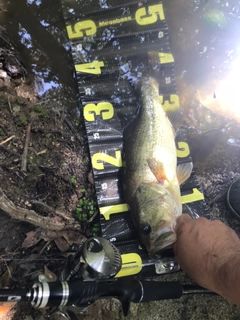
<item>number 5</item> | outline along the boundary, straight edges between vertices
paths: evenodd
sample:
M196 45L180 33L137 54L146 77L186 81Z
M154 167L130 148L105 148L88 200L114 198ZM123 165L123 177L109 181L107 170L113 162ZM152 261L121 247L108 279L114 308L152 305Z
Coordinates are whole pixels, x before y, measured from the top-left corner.
M147 8L141 8L137 10L135 16L136 22L140 25L146 25L155 23L158 19L158 14L160 18L160 20L164 20L165 18L162 4L157 4L159 5L153 5L148 7L148 11Z
M86 21L77 22L77 23L73 25L68 25L67 28L66 26L69 39L73 39L82 38L85 36L90 36L95 34L97 30L95 23L91 20L84 20Z

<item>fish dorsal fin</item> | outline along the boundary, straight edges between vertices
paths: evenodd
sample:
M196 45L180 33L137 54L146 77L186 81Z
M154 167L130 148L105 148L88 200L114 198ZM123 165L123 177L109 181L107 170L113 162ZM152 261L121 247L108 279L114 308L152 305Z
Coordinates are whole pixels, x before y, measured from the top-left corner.
M154 158L149 158L148 157L147 162L149 166L149 167L158 181L160 182L164 180L168 180L168 178L167 178L163 163Z
M178 96L174 94L172 95L169 96L171 97L167 97L167 99L160 95L159 99L168 118L175 132L177 132L180 127L182 126L183 122L183 113L180 107L179 100Z
M166 107L166 109L164 108L165 111L167 115L170 122L171 123L175 133L175 135L181 126L182 126L183 122L183 114L181 110L179 109L178 109L174 111L169 111Z
M177 177L180 185L186 181L190 176L193 168L193 163L191 162L187 162L189 163L184 163L177 166Z
M164 96L159 93L159 98L164 110L167 114L168 118L172 125L175 132L177 132L180 127L182 126L183 122L184 119L182 110L180 105L179 96L176 94L172 94ZM162 53L154 51L150 51L149 53L148 51L148 76L151 78L155 79L158 84L160 83L160 79L162 78L162 69L161 60L164 60L165 58L172 59L174 63L174 59L171 54L167 53Z

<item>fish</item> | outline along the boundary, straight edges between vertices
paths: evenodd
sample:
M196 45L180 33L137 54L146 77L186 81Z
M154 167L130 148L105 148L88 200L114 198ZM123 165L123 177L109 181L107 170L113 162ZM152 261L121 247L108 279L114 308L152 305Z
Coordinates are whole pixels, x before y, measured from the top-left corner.
M123 157L124 161L123 184L124 192L126 201L130 209L131 216L142 242L145 246L150 256L154 255L173 244L176 240L175 226L177 217L181 215L182 211L180 188L180 184L188 179L192 170L192 162L177 166L177 157L175 139L175 132L160 101L159 92L159 85L156 79L150 76L145 76L142 80L139 86L140 90L140 102L138 110L134 119L124 127L123 133L124 143L124 153Z
M0 302L0 319L5 319L5 317L9 316L10 310L14 309L13 308L16 304L16 302Z

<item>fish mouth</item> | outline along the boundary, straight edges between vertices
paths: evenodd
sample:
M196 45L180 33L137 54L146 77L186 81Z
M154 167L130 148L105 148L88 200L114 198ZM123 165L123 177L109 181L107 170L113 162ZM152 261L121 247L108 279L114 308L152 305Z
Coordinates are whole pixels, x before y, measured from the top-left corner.
M158 253L164 249L170 248L175 241L177 240L176 233L173 231L172 231L167 232L167 233L159 235L154 241L149 248L149 253L151 257Z

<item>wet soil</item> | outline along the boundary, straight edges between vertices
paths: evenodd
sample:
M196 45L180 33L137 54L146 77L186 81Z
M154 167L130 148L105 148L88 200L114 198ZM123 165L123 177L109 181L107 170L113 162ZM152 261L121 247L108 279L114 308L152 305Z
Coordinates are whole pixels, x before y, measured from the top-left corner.
M92 221L97 210L95 205L91 216L79 221L76 216L76 209L79 205L79 200L83 199L85 203L93 203L95 195L87 144L83 123L78 107L77 96L69 92L66 96L63 87L54 88L41 97L36 93L33 80L27 73L15 49L4 36L0 37L0 175L1 179L0 192L0 221L1 225L0 242L0 279L1 287L16 287L28 285L39 273L44 272L44 267L59 275L60 269L66 260L66 251L74 250L74 245L80 245L85 238L91 235L91 224L88 219ZM24 306L20 304L5 319L40 319L42 312L38 312L28 306L26 311ZM71 112L66 112L66 105L73 108Z

